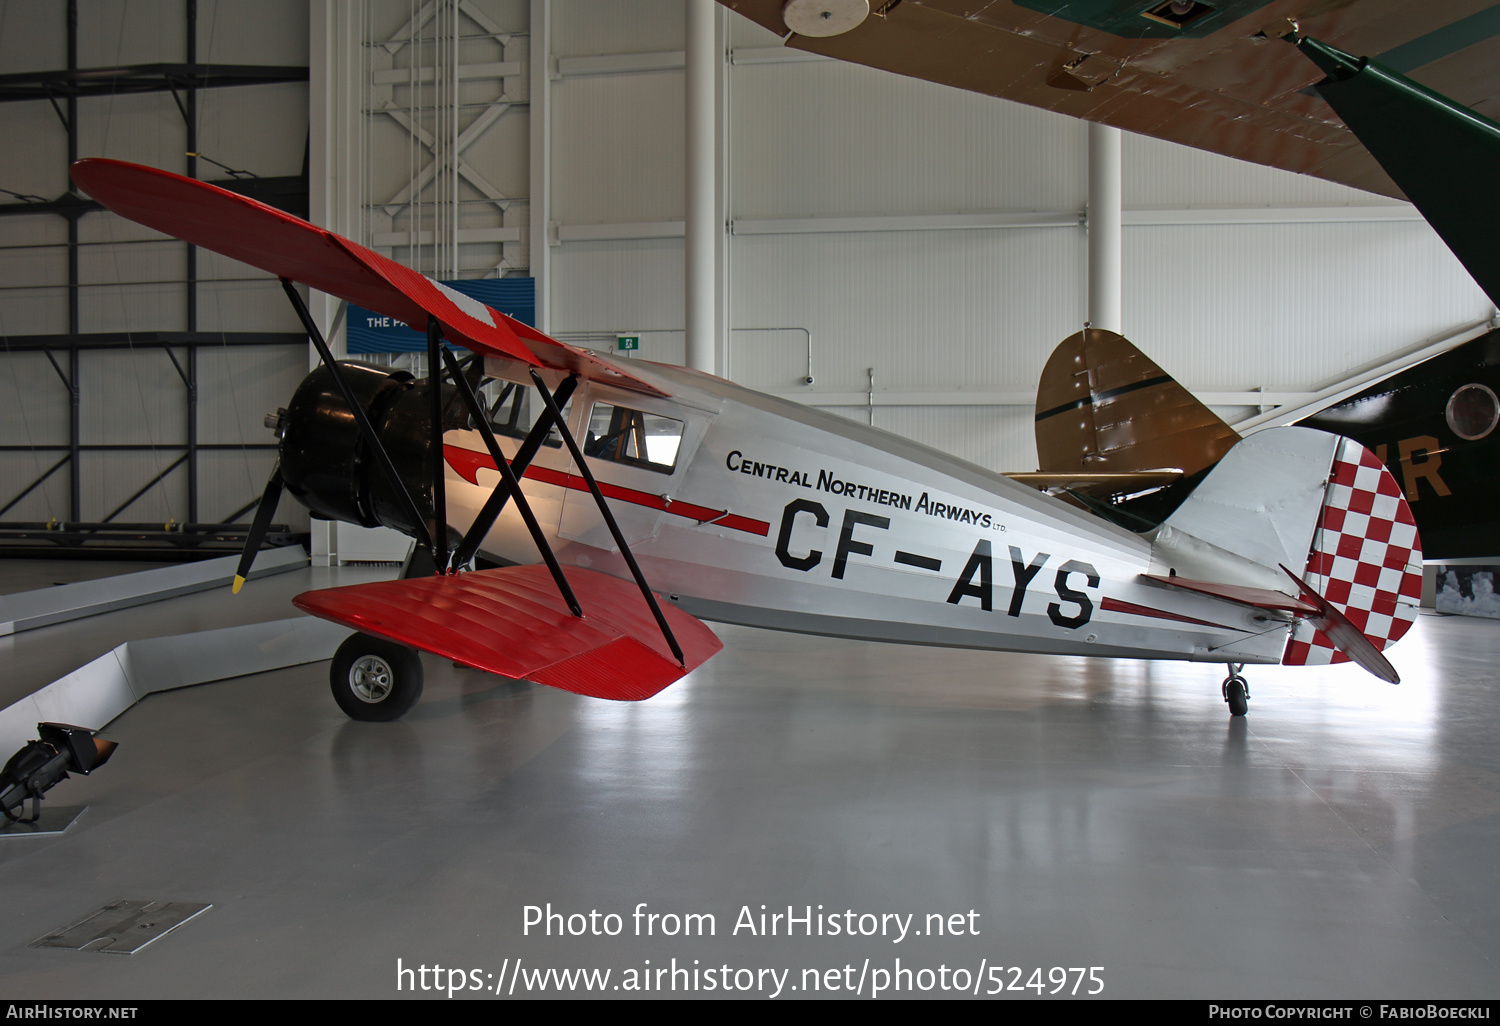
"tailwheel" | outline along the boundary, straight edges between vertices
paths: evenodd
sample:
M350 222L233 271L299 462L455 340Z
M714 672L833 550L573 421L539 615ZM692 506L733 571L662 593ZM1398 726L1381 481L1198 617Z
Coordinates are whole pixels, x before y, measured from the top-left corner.
M1229 674L1221 686L1224 700L1228 705L1232 716L1238 717L1246 715L1250 696L1246 679L1240 675L1244 665L1230 663L1228 667Z
M347 715L355 720L381 722L397 719L406 713L419 699L423 689L423 668L416 650L385 639L357 633L345 640L337 650L330 670L330 684L336 702Z

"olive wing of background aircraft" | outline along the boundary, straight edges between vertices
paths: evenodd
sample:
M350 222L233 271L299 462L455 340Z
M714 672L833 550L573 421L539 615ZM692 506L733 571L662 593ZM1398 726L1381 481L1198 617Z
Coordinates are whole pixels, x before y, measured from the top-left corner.
M1388 682L1398 678L1382 652L1411 627L1420 595L1422 546L1401 486L1375 455L1353 440L1307 428L1280 427L1230 442L1172 512L1139 534L993 473L896 436L679 367L609 359L562 343L339 236L236 194L152 168L95 158L74 165L74 182L113 212L278 275L323 359L280 416L281 455L255 519L262 529L284 488L318 516L403 530L431 560L426 576L304 593L297 606L358 631L338 650L331 676L336 699L356 719L392 719L408 710L422 690L417 648L490 672L608 699L644 699L700 665L721 647L702 619L855 638L1000 650L1217 662L1230 666L1223 693L1236 716L1247 708L1242 664L1355 662ZM296 280L427 331L430 379L334 360L292 282ZM1140 430L1173 433L1176 420L1145 418ZM480 553L500 568L464 570ZM241 577L260 542L252 530ZM462 362L444 342L475 354Z

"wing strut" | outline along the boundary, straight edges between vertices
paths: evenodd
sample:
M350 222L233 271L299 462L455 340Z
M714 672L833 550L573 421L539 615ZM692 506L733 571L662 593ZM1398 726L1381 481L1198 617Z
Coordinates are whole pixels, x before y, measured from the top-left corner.
M519 489L502 481L494 490L455 552L452 565L460 567L467 565L474 557L487 534L503 511L512 494L519 494ZM523 476L553 425L551 413L544 409L522 443L509 466L512 476L517 479ZM567 403L578 382L577 376L569 376L562 381L553 396L554 402L559 409ZM494 434L486 417L480 416L475 419L497 466L503 461L497 445L490 445ZM473 394L466 381L460 388L461 393ZM517 386L507 383L505 394ZM479 405L476 396L470 412Z
M557 426L575 464L588 487L614 539L673 654L681 665L687 665L684 655L665 618L599 488L572 434L557 408L540 375L532 369L531 376Z
M378 458L379 464L398 494L403 498L421 535L419 541L432 551L435 563L442 563L427 525L427 521L406 487L363 409L340 373L337 363L301 297L289 278L283 276L280 281L310 338L337 385L365 437ZM435 484L435 491L441 491L441 477Z
M442 330L436 317L429 314L426 329L427 355L430 381L429 412L432 443L430 450L430 473L432 484L433 540L432 548L439 573L447 572L451 566L446 515L446 489L444 481L443 428L443 404L440 384L442 363L440 357ZM464 377L462 372L455 365L451 371L456 382Z
M583 617L581 607L520 486L516 470L505 458L482 407L479 403L466 376L461 373L456 359L446 347L438 346L443 358L473 419L477 425L502 478L480 515L461 544L458 555L468 552L470 558L503 506L505 492L515 496L518 511L522 517L560 592L575 617ZM557 419L566 437L567 430L557 413L557 408L545 385L539 382L538 386L547 402L548 412L539 419L517 455L517 463L525 455L527 464L545 436L553 419ZM559 386L558 393L566 401L576 383L576 377L571 376ZM492 506L496 507L487 524L484 516ZM524 450L532 444L533 436L538 440L529 453ZM454 566L463 566L468 560L455 560ZM502 497L499 502L494 501L497 495Z

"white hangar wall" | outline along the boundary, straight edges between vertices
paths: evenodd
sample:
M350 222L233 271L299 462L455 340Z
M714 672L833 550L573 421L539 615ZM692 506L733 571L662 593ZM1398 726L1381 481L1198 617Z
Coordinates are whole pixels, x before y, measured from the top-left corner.
M169 469L187 438L186 386L177 368L160 347L82 351L77 370L80 444L157 446L126 451L84 451L80 458L80 520L99 521L164 470L164 479L122 510L116 521L158 523L190 519L186 468ZM67 221L53 214L0 216L0 362L0 505L4 505L50 467L70 440L69 393L61 375L41 352L5 352L7 344L21 336L62 335L70 331ZM262 418L285 402L306 368L306 357L296 346L205 347L199 351L197 441L207 447L197 457L199 520L221 521L260 495L275 453L240 450L240 446L274 441ZM78 220L78 333L188 331L188 246L106 212L89 212ZM197 153L264 178L301 173L308 132L308 87L303 81L197 90ZM183 0L78 0L77 66L86 69L187 62L188 4ZM196 53L198 63L304 66L308 63L308 0L197 0ZM78 154L136 161L182 173L188 169L186 123L170 91L79 98L77 102ZM0 103L0 190L0 203L55 199L67 192L68 135L53 105L42 99ZM292 332L299 327L276 283L261 272L200 249L197 256L197 329L201 332ZM0 73L51 72L67 68L67 4L4 0L0 4ZM72 497L67 469L53 474L3 515L9 521L69 520ZM198 177L218 180L228 173L200 160ZM290 502L278 520L307 523ZM55 353L61 372L71 373L68 354ZM172 350L186 369L187 349Z
M1086 207L1087 127L1066 117L868 69L779 51L777 38L723 11L721 35L730 58L720 76L728 296L722 366L733 379L872 422L996 469L1034 468L1030 404L1037 376L1052 347L1086 319L1086 233L1076 218ZM1410 207L1358 191L1136 136L1123 140L1125 333L1188 386L1204 392L1312 391L1421 342L1490 317L1490 303ZM554 331L601 338L615 332L642 332L644 356L682 359L683 73L669 58L683 47L683 5L675 0L552 0L552 191L551 314ZM952 215L968 225L988 215L1053 215L1049 227L934 228ZM805 385L810 337L814 383ZM1225 408L1231 419L1254 409Z
M274 0L198 0L200 61L311 65L312 83L200 91L199 149L216 160L263 175L296 174L310 145L313 218L439 277L538 276L545 325L567 339L607 347L616 333L641 333L644 358L683 358L684 0ZM1086 317L1086 126L1046 112L788 51L771 34L719 9L723 254L720 366L732 378L889 428L999 470L1034 467L1029 401L1046 355ZM1489 315L1489 303L1410 208L1367 194L1134 136L1124 137L1124 329L1191 389L1219 393L1309 390ZM82 219L80 331L181 330L185 325L184 247L105 213ZM79 381L106 396L83 416L87 439L167 440L183 432L180 379L159 351L94 353ZM0 217L0 337L67 331L65 222L41 215ZM304 355L225 351L205 360L200 436L224 444L267 439L260 417L284 402L306 365ZM80 0L80 66L183 60L183 0ZM80 101L80 151L184 170L185 128L170 93ZM47 102L0 103L0 189L52 199L64 189L65 135ZM266 276L200 251L200 329L295 331L293 314ZM14 354L0 400L0 445L54 445L67 431L66 391L43 355ZM66 62L63 17L49 5L0 0L0 63L7 72L60 68ZM215 453L203 462L206 519L239 507L259 491L270 457ZM159 468L152 453L94 460L90 516L99 517ZM172 477L132 507L130 519L180 518L183 485ZM57 474L8 515L45 520L67 504L66 482ZM47 466L38 451L0 452L5 481L29 480ZM337 306L313 296L314 308L331 327Z

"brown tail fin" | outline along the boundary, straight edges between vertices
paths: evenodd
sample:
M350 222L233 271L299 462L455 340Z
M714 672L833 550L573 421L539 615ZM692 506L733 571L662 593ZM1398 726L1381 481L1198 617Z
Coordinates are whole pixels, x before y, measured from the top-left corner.
M1187 477L1214 464L1240 439L1237 433L1124 337L1108 330L1086 329L1062 341L1047 362L1040 379L1036 405L1035 432L1040 471L1050 473L1127 473L1177 467Z

